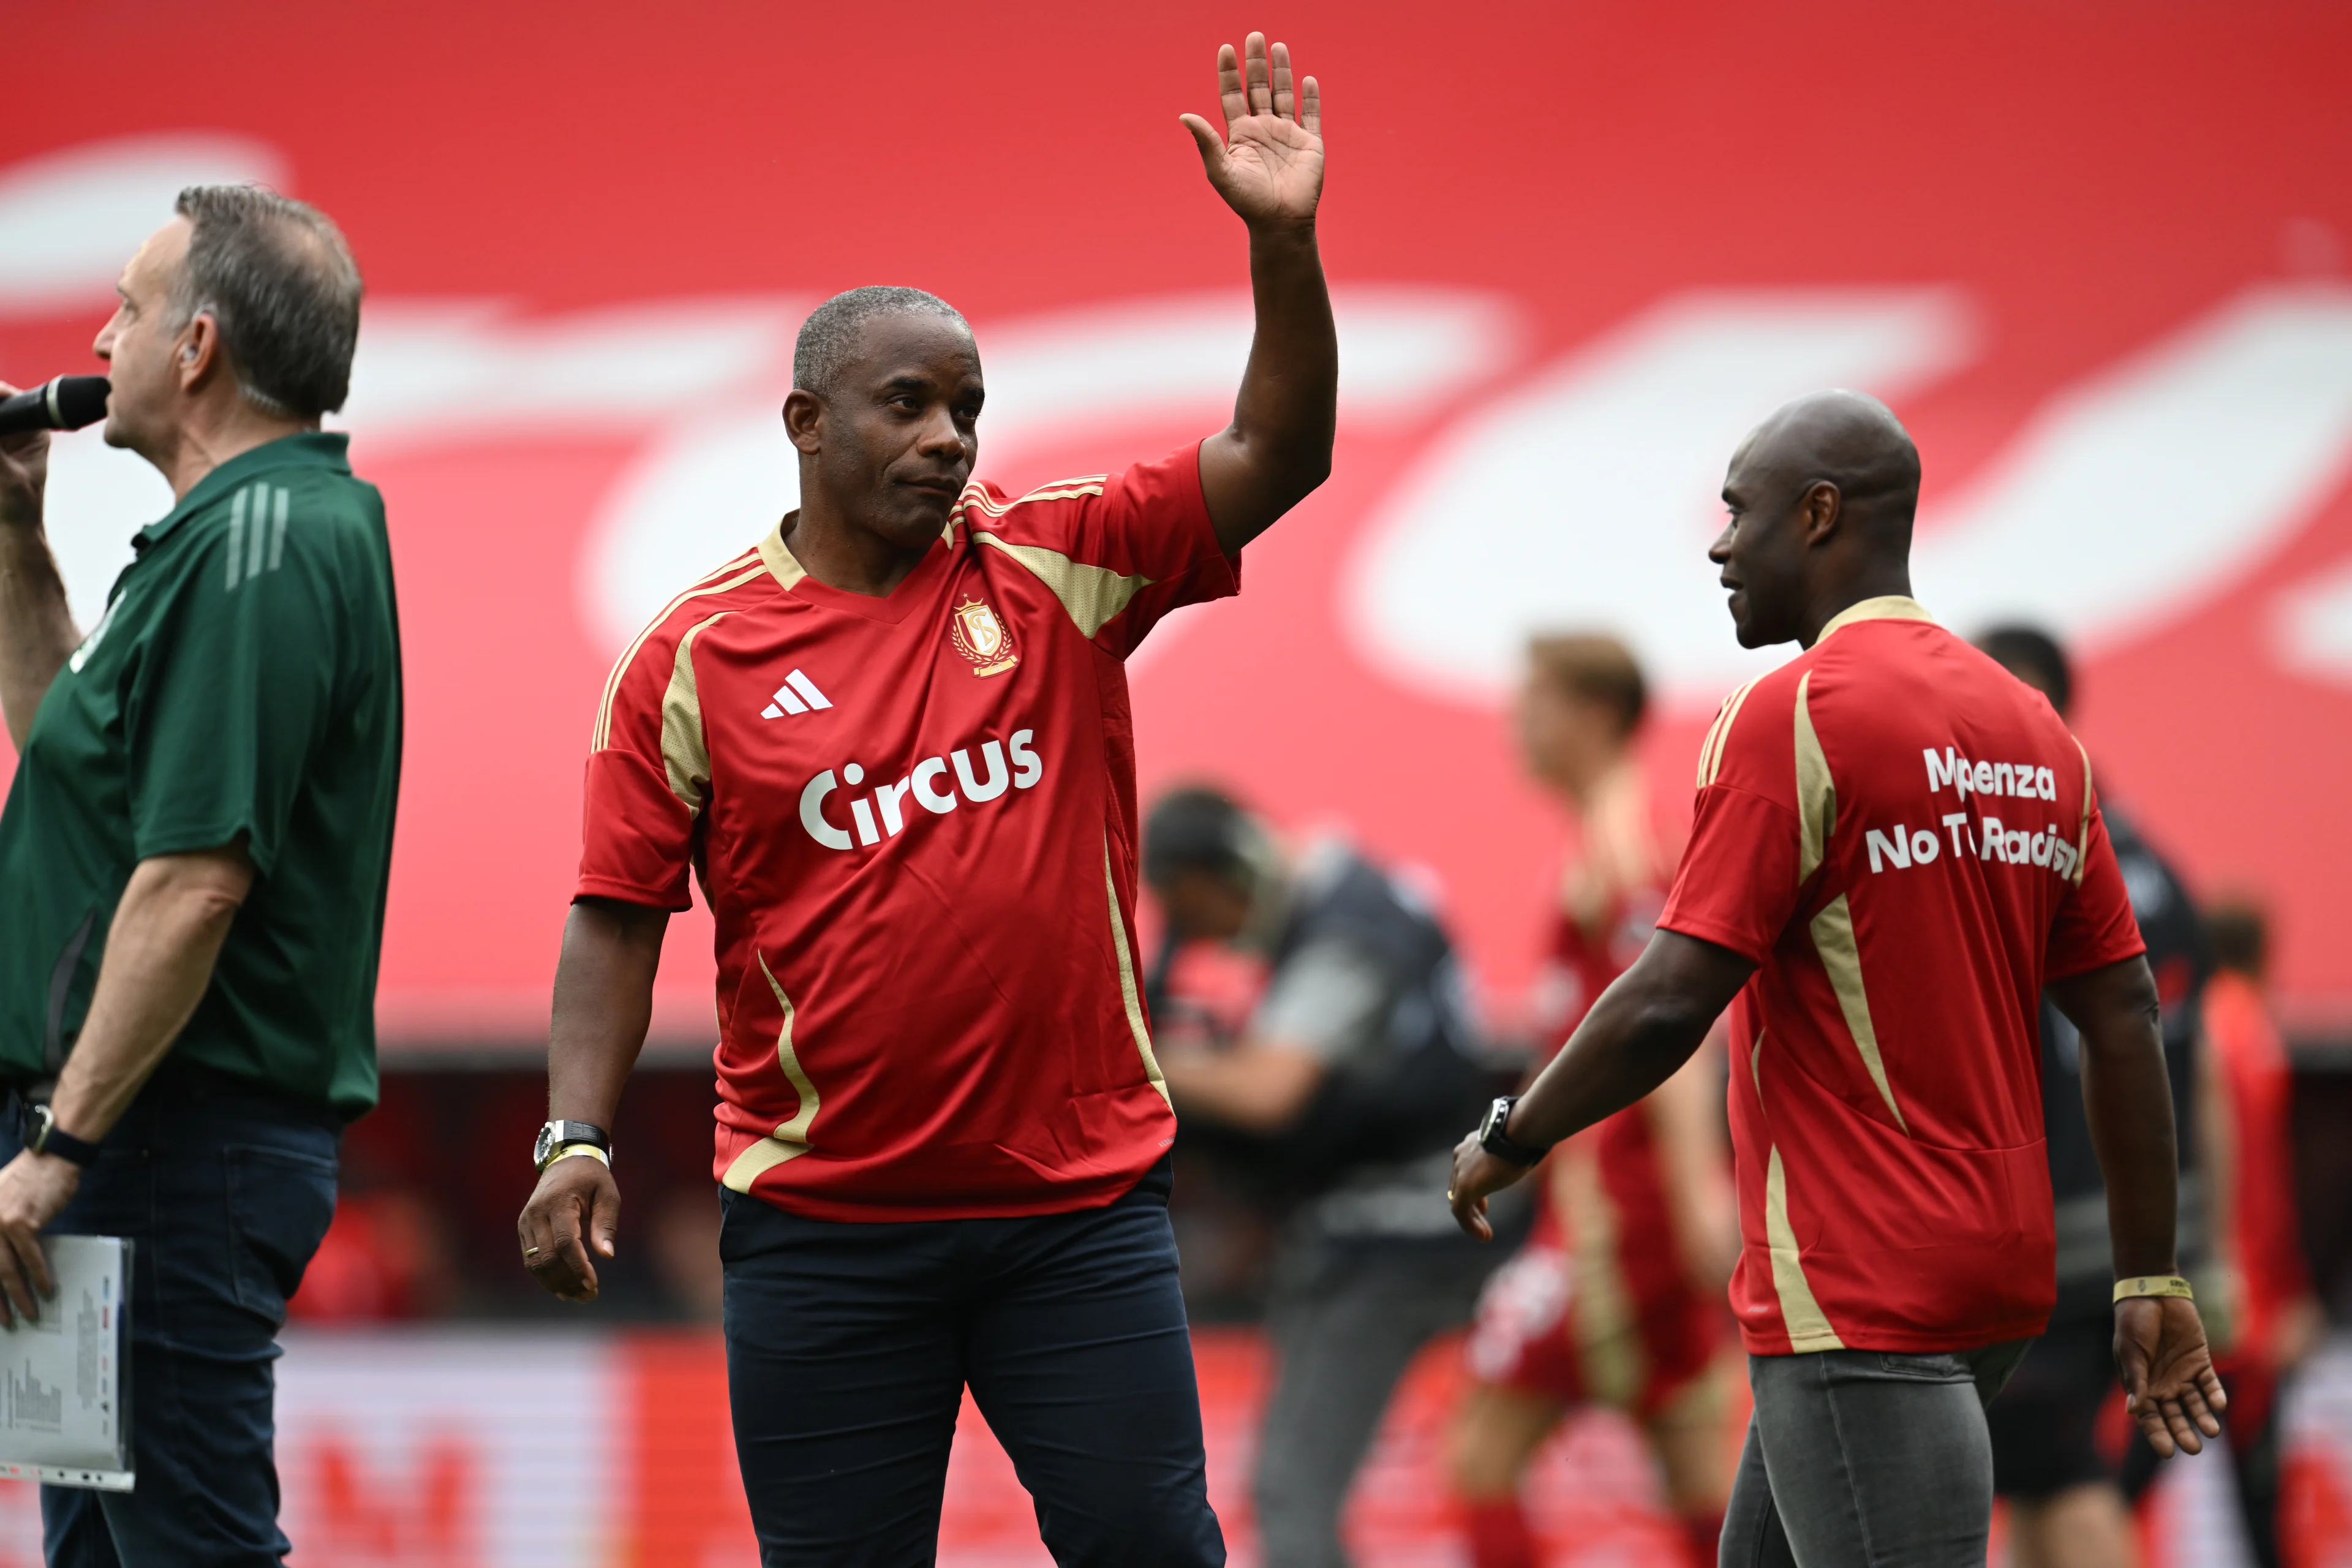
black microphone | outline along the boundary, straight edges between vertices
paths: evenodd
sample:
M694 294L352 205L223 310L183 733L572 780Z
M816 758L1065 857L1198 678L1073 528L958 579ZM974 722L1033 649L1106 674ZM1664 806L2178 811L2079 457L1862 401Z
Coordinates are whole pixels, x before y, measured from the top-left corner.
M110 384L103 375L60 375L43 385L0 399L0 437L41 430L77 430L105 418Z

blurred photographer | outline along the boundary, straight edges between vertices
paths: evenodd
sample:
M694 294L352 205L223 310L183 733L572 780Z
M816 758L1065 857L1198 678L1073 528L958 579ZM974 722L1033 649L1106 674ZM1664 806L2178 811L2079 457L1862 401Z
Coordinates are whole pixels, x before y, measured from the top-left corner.
M1494 1089L1465 1003L1451 941L1431 910L1400 881L1336 838L1318 841L1291 862L1259 823L1222 792L1194 787L1163 796L1145 822L1142 873L1162 906L1171 946L1199 941L1235 943L1264 953L1267 985L1239 1037L1219 1046L1163 1036L1160 1062L1185 1131L1213 1127L1244 1145L1286 1207L1266 1319L1277 1366L1259 1441L1255 1492L1264 1559L1288 1568L1334 1568L1348 1562L1337 1528L1349 1487L1402 1373L1429 1339L1466 1321L1493 1254L1461 1237L1440 1198L1456 1123L1476 1113Z

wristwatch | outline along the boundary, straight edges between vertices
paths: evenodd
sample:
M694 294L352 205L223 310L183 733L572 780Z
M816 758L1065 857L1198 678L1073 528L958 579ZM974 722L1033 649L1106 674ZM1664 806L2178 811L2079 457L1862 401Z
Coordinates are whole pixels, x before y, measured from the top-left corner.
M1517 1094L1498 1097L1492 1102L1479 1129L1478 1138L1481 1147L1499 1159L1525 1167L1532 1167L1542 1161L1549 1150L1528 1147L1509 1138L1504 1131L1511 1110L1520 1098Z
M58 1126L49 1104L23 1100L20 1103L20 1142L29 1152L54 1154L85 1169L93 1166L100 1156L100 1145L73 1136Z
M562 1153L578 1146L586 1146L610 1165L611 1139L603 1129L584 1121L552 1120L543 1124L538 1133L533 1151L534 1166L542 1173Z

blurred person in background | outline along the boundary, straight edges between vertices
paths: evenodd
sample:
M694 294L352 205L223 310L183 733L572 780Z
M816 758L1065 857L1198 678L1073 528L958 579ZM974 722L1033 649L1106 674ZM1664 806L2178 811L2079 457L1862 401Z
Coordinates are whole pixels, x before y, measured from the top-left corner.
M2012 1547L2020 1568L2127 1568L2137 1560L2137 1541L2116 1459L2099 1442L2100 1411L2117 1396L2105 1191L2085 1109L2080 1034L2045 994L2040 1007L2042 1116L2056 1218L2057 1300L2047 1328L1988 1413L1997 1492L2009 1501ZM2197 1176L2200 1004L2211 969L2202 922L2182 879L2137 830L2127 813L2103 794L2100 805L2162 1003L2162 1038L2183 1168L2178 1238L2185 1272L2197 1277L2206 1245L2206 1194ZM2044 696L2062 721L2071 717L2074 687L2072 665L2056 639L2036 627L2009 625L1984 634L1977 646L2020 679ZM2208 1296L2209 1328L2220 1320L2219 1302Z
M2214 969L2202 997L2199 1072L2204 1160L2212 1207L2212 1329L2216 1363L2231 1400L2225 1421L2242 1519L2258 1568L2279 1568L2281 1474L2279 1417L2285 1380L2326 1332L2325 1316L2311 1282L2297 1210L2293 1131L2291 1065L2264 999L2270 942L2267 920L2258 906L2236 901L2211 909L2205 922ZM2137 1500L2155 1477L2156 1455L2137 1440L2124 1458L2125 1494Z
M346 436L319 427L344 402L360 321L362 279L341 234L319 211L254 186L192 186L121 274L119 306L95 344L112 377L105 440L147 459L168 481L176 504L141 531L96 626L78 630L43 528L46 436L0 442L0 704L20 756L0 829L0 1070L24 1114L0 1181L0 1280L11 1315L30 1318L47 1285L37 1233L120 1235L136 1242L129 1300L133 1491L42 1490L48 1562L81 1565L276 1564L286 1552L273 1452L275 1333L335 1210L340 1134L379 1094L373 1013L402 740L402 676L394 585L381 496L350 471Z
M1731 1478L1719 1352L1723 1299L1738 1248L1722 1112L1720 1041L1691 1059L1654 1093L1552 1151L1545 1163L1534 1230L1526 1247L1486 1283L1465 1352L1473 1382L1455 1417L1450 1467L1475 1568L1534 1568L1540 1557L1519 1496L1526 1471L1547 1438L1576 1407L1596 1403L1623 1411L1642 1426L1696 1565L1712 1568ZM1649 941L1673 871L1674 849L1654 824L1652 796L1635 750L1645 709L1645 682L1629 649L1610 636L1558 636L1534 639L1517 709L1525 764L1579 827L1579 851L1565 870L1536 1028L1555 1047Z
M1491 1087L1449 936L1422 896L1335 837L1316 840L1291 862L1262 825L1217 789L1188 787L1161 797L1146 818L1142 870L1165 915L1166 940L1238 942L1265 953L1267 985L1241 1035L1217 1047L1169 1041L1160 1059L1181 1122L1249 1139L1288 1202L1265 1315L1276 1373L1259 1437L1255 1493L1263 1558L1285 1568L1339 1568L1349 1561L1338 1527L1349 1489L1401 1374L1425 1342L1468 1319L1487 1259L1455 1230L1439 1193L1457 1124L1481 1104Z

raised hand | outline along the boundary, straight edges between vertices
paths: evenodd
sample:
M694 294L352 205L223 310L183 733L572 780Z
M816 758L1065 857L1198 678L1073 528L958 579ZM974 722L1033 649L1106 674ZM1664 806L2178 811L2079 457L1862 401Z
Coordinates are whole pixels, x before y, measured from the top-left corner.
M1319 198L1323 170L1318 83L1309 76L1294 87L1287 45L1276 43L1269 53L1263 33L1249 34L1242 58L1230 45L1221 47L1217 68L1225 134L1222 139L1201 116L1186 113L1181 120L1196 140L1210 182L1235 213L1250 225L1311 222Z
M2169 1458L2177 1450L2197 1455L2203 1449L2200 1438L2221 1436L2219 1415L2228 1403L2212 1364L2201 1321L2193 1303L2183 1298L2140 1298L2116 1302L2115 1350L2129 1412L2158 1455Z

